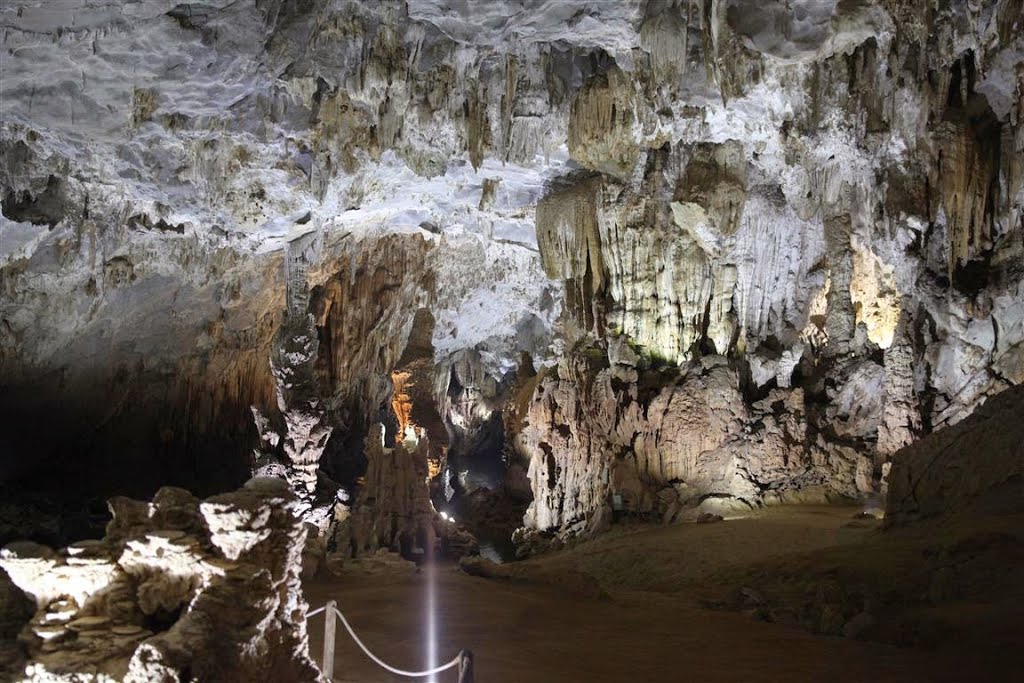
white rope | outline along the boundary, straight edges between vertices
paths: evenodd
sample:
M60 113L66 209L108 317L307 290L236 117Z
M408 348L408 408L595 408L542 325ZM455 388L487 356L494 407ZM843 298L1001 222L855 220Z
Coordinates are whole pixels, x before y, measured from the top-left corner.
M320 613L325 611L326 607L326 605L323 606L317 609L307 613L306 617L308 618L316 615Z
M355 642L370 659L385 669L395 674L408 677L424 677L439 673L454 667L460 663L461 657L461 653L449 662L443 665L428 670L420 671L409 671L398 669L389 665L372 653L356 634L342 613L337 608L333 608L335 613L345 627L349 634ZM307 615L311 616L324 609L327 606Z

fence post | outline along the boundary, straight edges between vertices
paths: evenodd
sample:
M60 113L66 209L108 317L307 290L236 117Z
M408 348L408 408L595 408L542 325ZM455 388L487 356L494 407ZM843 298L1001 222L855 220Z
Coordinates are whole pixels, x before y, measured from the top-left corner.
M458 683L474 683L474 679L473 654L471 650L464 649L459 652L458 679Z
M335 613L336 605L336 601L332 599L327 602L324 615L325 619L325 624L323 644L323 661L322 672L324 677L328 682L333 681L336 618Z

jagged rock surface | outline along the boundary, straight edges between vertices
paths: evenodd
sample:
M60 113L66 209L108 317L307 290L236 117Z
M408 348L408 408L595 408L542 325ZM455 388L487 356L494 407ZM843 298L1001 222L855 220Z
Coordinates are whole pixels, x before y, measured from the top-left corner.
M308 264L309 309L322 339L316 370L325 380L325 408L338 435L326 458L340 469L351 466L343 451L360 441L389 399L389 374L403 349L416 311L426 306L438 321L431 333L439 362L460 349L479 348L497 373L507 369L518 327L539 326L543 334L530 351L544 357L554 315L553 284L539 278L531 212L546 177L565 157L536 163L547 129L531 101L545 87L540 53L526 46L517 106L509 100L504 137L496 144L490 127L507 67L493 68L489 48L470 54L403 2L300 7L285 3L215 3L202 8L148 2L126 9L114 3L0 9L4 32L2 166L0 375L5 386L3 414L17 424L47 411L69 424L32 440L5 428L5 454L33 450L59 462L71 450L80 466L67 479L103 491L110 485L91 473L116 452L115 468L140 492L168 480L208 492L238 483L251 465L249 406L255 406L281 433L268 358L286 303L280 256L285 244L310 231L323 240L316 263ZM61 84L45 95L32 86L42 69ZM27 460L3 459L12 476L29 472ZM461 154L471 148L488 152L475 170ZM153 472L152 452L165 452L166 471Z
M0 679L13 680L23 670L25 655L17 641L17 636L35 613L35 604L19 587L12 582L6 571L0 569L0 663Z
M542 380L518 445L530 468L535 501L525 523L540 530L577 528L629 494L616 488L615 473L646 492L671 485L697 496L737 496L751 503L784 497L814 499L826 491L857 497L883 489L893 453L928 431L957 422L985 400L1012 385L1022 344L1014 323L1024 275L1020 125L1022 82L1019 3L1000 2L926 10L899 3L803 7L810 31L785 10L768 25L751 19L776 11L737 1L696 8L692 4L648 6L646 43L652 68L634 68L626 82L614 67L583 85L570 118L570 154L596 175L567 176L541 199L537 212L539 246L545 272L565 283L566 336L609 362L560 364L556 379ZM733 360L732 392L718 392L734 417L731 423L712 412L693 419L682 405L678 415L690 423L688 448L647 437L659 399L636 400L634 360L619 368L620 336L638 348L628 354L679 366L684 377L717 353ZM675 22L701 37L682 48L684 71L690 61L691 79L662 80L665 25ZM700 468L700 463L733 463L740 476L723 478ZM627 142L645 163L621 164ZM650 382L665 392L676 380L670 375ZM650 502L625 508L643 513L658 507ZM678 497L664 493L661 509ZM647 93L643 106L630 93Z
M57 553L44 546L17 542L0 551L0 564L18 588L34 600L33 615L17 637L27 656L22 681L104 681L173 682L187 680L249 681L258 679L320 681L319 672L308 655L304 602L299 577L305 532L297 500L286 484L274 479L253 479L241 490L200 501L182 489L163 488L150 504L123 498L110 501L114 516L105 539L79 542Z
M925 433L958 422L989 397L1024 380L1024 101L1021 0L933 3L899 1L758 3L751 0L503 3L213 1L203 5L73 0L1 7L4 87L0 133L0 383L2 468L13 477L56 463L68 483L111 486L102 469L141 489L170 481L208 492L236 485L251 468L251 406L257 407L260 436L289 431L304 490L313 485L313 453L330 473L351 483L362 473L361 444L370 425L389 416L395 373L421 310L431 314L436 414L452 430L452 444L494 422L505 381L525 351L539 368L569 363L578 344L608 352L621 336L649 368L671 364L686 378L703 358L727 357L735 420L699 426L709 437L665 458L609 429L649 406L644 378L620 377L639 392L603 425L571 425L635 459L646 488L671 481L704 456L764 431L739 486L699 472L699 488L768 500L772 491L821 487L849 493L881 485L894 452ZM275 403L276 379L268 361L283 326L305 338L323 404L299 397L290 424ZM534 482L538 505L556 489L582 493L557 524L606 509L602 484L556 481L600 472L581 460ZM315 256L301 269L308 300L292 314L281 262L287 243L315 241ZM543 456L540 437L528 437L510 473ZM573 376L560 390L586 404L593 377ZM530 428L551 431L563 423L536 414ZM676 385L669 372L651 395Z
M342 512L333 539L336 555L328 560L344 564L345 560L372 555L381 549L402 554L406 557L432 561L442 556L455 559L476 552L476 542L472 536L441 519L430 500L428 457L430 447L426 437L418 439L413 435L389 448L384 445L384 426L377 423L371 427L365 447L368 464L365 480L351 508Z
M599 530L610 511L671 521L685 508L704 504L746 509L765 502L806 501L861 497L874 489L872 460L856 449L823 439L817 431L802 389L772 391L767 397L748 406L740 393L738 373L724 357L710 356L676 370L661 371L618 363L612 365L592 350L567 359L538 382L519 440L520 447L531 454L529 477L535 498L524 518L527 529L573 533ZM870 425L863 416L851 416L850 425ZM854 372L849 385L860 386Z

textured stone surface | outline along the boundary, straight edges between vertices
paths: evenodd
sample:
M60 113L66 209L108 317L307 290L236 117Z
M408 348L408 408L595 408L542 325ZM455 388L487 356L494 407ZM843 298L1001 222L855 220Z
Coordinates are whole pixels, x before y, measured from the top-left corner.
M764 399L748 406L739 390L739 376L723 357L709 356L673 372L609 364L592 348L583 354L570 357L538 382L517 445L530 455L529 476L535 498L524 519L527 529L589 534L606 527L606 509L670 522L686 507L715 505L742 510L763 503L815 501L860 497L874 490L872 459L856 448L823 438L812 428L819 419L837 422L835 415L809 416L803 389L775 389ZM876 418L858 411L844 418L853 431L869 429ZM860 386L857 370L851 372L849 386Z
M956 425L938 431L904 448L896 454L889 478L889 489L886 507L887 523L899 524L917 519L944 515L1019 512L1024 509L1024 426L1020 418L1024 411L1024 389L1015 387L989 399L969 417Z
M652 67L632 70L634 88L645 88L662 122L653 134L615 71L580 93L606 137L576 158L601 176L568 178L541 201L537 212L539 246L546 273L565 282L566 336L609 358L611 367L569 359L540 384L518 445L530 468L535 501L525 521L530 528L580 531L594 514L639 488L650 501L625 508L672 519L679 496L736 496L750 503L869 495L882 489L893 453L931 430L960 421L989 397L1016 383L1018 333L999 344L998 331L1022 279L1020 137L1020 36L1007 31L1020 23L1020 3L997 2L924 11L899 3L803 7L799 30L787 10L732 2L685 16L704 38L681 49L698 51L708 80L663 81L659 36L674 8L646 26ZM663 394L677 380L670 374L645 380L643 368L667 361L689 378L710 353L733 358L733 392L691 388L708 413L700 414ZM612 120L601 119L598 94L635 123L623 137ZM682 443L645 435L661 421L688 425ZM627 169L618 159L624 143L647 148L645 165ZM644 362L617 363L623 334ZM731 424L713 411L717 395L734 418ZM662 394L639 399L633 382ZM700 87L719 91L721 100L700 98ZM683 105L669 101L670 92L682 93Z
M343 565L346 560L371 556L381 549L401 554L407 558L432 561L443 556L457 559L463 555L476 553L477 545L472 536L441 518L431 502L428 480L428 462L429 444L425 436L418 440L413 433L390 449L384 446L384 426L378 423L372 426L366 442L367 470L362 486L350 509L345 509L339 517L332 541L334 553L328 560L330 564Z
M34 603L10 578L6 572L0 569L0 663L0 676L12 681L22 669L24 662L24 653L17 642L18 634L34 615L36 607Z
M258 679L317 681L320 675L307 652L305 610L299 577L305 532L297 500L283 481L254 478L241 490L200 501L181 490L166 489L150 504L124 499L110 503L115 515L105 540L79 542L57 554L41 546L13 543L0 552L0 563L17 587L35 600L34 613L17 638L27 657L23 681L163 681L198 680L246 681ZM4 614L9 616L14 604L5 596Z
M973 2L603 2L449 3L432 0L171 3L70 0L0 8L4 58L0 174L0 448L5 479L48 468L77 489L147 489L171 481L205 494L237 485L251 470L255 441L308 500L321 485L315 463L346 485L363 475L362 445L369 426L391 418L393 383L415 330L431 342L408 400L454 450L486 450L502 408L525 398L510 390L517 365L555 369L564 406L531 416L512 473L548 457L540 443L559 442L565 464L531 472L539 526L604 522L613 470L643 510L692 497L685 488L753 500L880 488L892 454L921 435L962 420L983 401L1024 379L1024 128L1021 124L1024 42L1020 0ZM713 401L701 408L672 393L681 381ZM610 367L580 369L581 348L596 349ZM442 441L434 438L431 460L440 470Z
M282 3L217 3L200 8L148 2L123 9L118 2L2 10L5 41L3 117L2 348L0 363L12 420L54 411L71 424L32 443L33 450L62 463L69 449L79 450L79 479L92 483L91 468L113 451L139 490L169 480L207 491L240 482L249 466L251 422L241 416L253 404L264 414L275 412L275 383L267 361L286 300L280 255L285 243L307 231L323 238L324 247L309 271L310 311L328 343L318 352L332 422L359 442L389 393L388 373L401 352L416 309L429 306L438 322L433 334L439 360L458 350L480 346L494 369L509 365L518 324L535 324L549 331L553 312L540 310L542 294L554 286L539 278L531 213L545 176L565 159L536 163L545 130L534 130L529 103L544 83L523 84L523 106L508 112L505 138L493 142L491 108L504 89L505 69L484 63L487 49L463 63L460 46L424 19L409 25L405 3L348 3L317 9ZM469 135L488 149L479 171L460 158ZM61 84L35 103L32 83L42 71ZM150 471L147 453L165 449L171 476ZM5 453L23 451L32 441L4 429ZM479 136L462 114L468 100L475 106ZM4 461L11 472L29 470L27 461ZM533 79L542 55L529 52ZM405 285L382 297L396 279Z

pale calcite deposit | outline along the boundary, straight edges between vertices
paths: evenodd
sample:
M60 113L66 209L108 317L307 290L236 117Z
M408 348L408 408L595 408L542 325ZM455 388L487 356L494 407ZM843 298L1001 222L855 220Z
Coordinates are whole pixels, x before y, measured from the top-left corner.
M893 272L894 268L881 263L870 251L854 248L853 257L853 273L850 285L850 298L855 310L856 323L865 325L868 340L883 350L889 348L892 344L902 310L899 291L896 286Z
M625 363L621 352L611 365L599 355L588 353L569 359L541 377L525 418L527 424L519 438L519 446L532 454L528 472L535 497L524 519L528 529L573 532L594 531L607 506L619 512L656 516L671 521L682 509L713 500L743 510L764 502L803 501L855 498L873 491L872 460L855 449L832 443L808 431L809 418L803 390L773 390L766 398L747 407L742 398L737 375L723 357L708 356L673 373ZM865 395L840 396L831 422L845 421L859 429L870 429L879 409L855 403ZM848 371L850 393L864 386L863 370ZM882 368L872 366L874 375L880 377Z
M150 504L123 499L110 502L114 517L103 540L78 542L59 553L26 544L13 544L0 551L0 565L19 589L35 599L37 609L18 635L28 657L18 680L34 681L170 683L185 680L251 681L257 679L319 681L321 676L308 654L304 601L299 580L305 532L298 501L284 482L272 479L252 479L243 489L200 501L181 489L164 488Z
M651 47L649 67L631 72L669 132L655 136L637 124L627 139L613 120L603 120L606 140L573 157L601 176L576 181L574 191L596 216L598 243L564 212L538 212L538 239L547 274L564 276L569 314L585 311L577 355L609 358L585 371L558 374L557 408L529 413L519 449L530 462L535 502L525 522L541 530L577 531L619 495L605 470L642 463L650 450L640 428L622 434L622 424L651 423L655 402L631 403L628 388L668 360L689 377L713 353L734 358L736 421L714 445L697 437L720 423L706 414L690 423L696 461L735 458L745 481L702 477L690 467L642 467L622 481L650 492L692 489L694 497L727 497L752 503L836 495L860 497L884 487L889 457L925 432L958 421L993 394L1015 383L1022 337L1014 331L1000 349L999 320L1022 278L1020 149L1021 57L1019 3L999 2L931 10L894 2L848 7L828 3L802 10L807 21L798 32L784 11L773 24L762 19L779 9L732 2L662 9L664 16L645 25L642 44ZM659 52L666 49L658 30L680 23L702 39L697 59L684 59L682 68L703 63L718 98L706 97L694 80L672 80ZM598 91L641 121L617 75L598 82ZM646 165L627 174L620 159L621 140L648 147ZM620 343L608 336L625 335L641 355L636 372L618 367ZM585 262L561 245L580 243L584 235L588 253L601 255ZM581 301L570 286L583 280L594 290L590 302ZM539 383L535 406L551 404L543 390L552 380ZM655 463L676 462L671 449L653 454ZM651 391L675 381L659 369ZM616 396L593 404L605 386ZM608 386L602 378L613 371L622 375Z
M563 529L592 518L602 528L618 491L659 497L661 507L726 496L749 503L878 492L894 452L926 433L958 422L989 398L1024 379L1024 211L1024 41L1020 0L953 2L554 1L451 3L429 0L173 3L68 0L1 7L4 94L0 107L0 366L5 464L18 477L48 466L67 483L100 492L115 483L150 490L171 479L205 492L235 487L257 464L286 477L312 509L328 474L355 484L369 426L391 418L392 376L413 382L408 412L422 411L437 471L447 444L472 468L472 452L502 441L509 472L531 468L535 527ZM404 354L414 336L430 337L414 374ZM700 411L673 393L682 384L708 400ZM543 379L511 388L525 367L542 369ZM565 403L542 410L550 383Z

